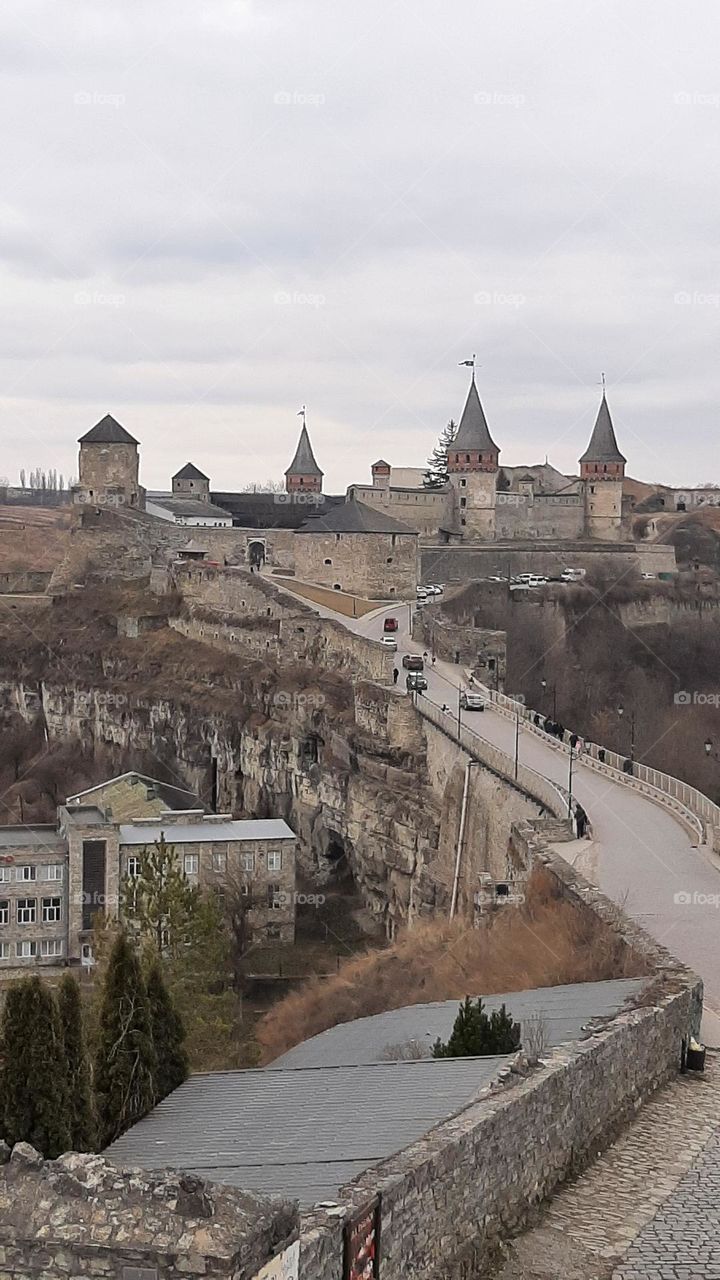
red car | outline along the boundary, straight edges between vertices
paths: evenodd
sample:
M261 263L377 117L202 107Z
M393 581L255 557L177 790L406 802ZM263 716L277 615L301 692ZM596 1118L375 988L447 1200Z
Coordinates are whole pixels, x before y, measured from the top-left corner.
M389 616L384 618L383 629L384 633L395 632L398 630L398 620L394 617Z

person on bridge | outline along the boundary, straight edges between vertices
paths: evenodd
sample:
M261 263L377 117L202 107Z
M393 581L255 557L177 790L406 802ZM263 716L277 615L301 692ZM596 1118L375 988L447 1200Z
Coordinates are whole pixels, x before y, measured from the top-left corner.
M394 685L397 685L399 677L399 670L396 666L393 669L393 681Z

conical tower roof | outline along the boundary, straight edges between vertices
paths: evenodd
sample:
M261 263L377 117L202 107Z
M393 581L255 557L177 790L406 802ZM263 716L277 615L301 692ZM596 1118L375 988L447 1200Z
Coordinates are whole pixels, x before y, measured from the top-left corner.
M626 463L626 459L619 450L605 392L604 392L588 447L580 459L581 463L591 462L610 463Z
M493 440L490 434L473 375L457 433L450 447L453 450L479 451L484 452L492 451L499 453L498 447Z
M294 457L290 465L286 470L285 475L317 476L322 477L324 474L317 464L312 448L306 426L303 425Z
M108 413L90 430L78 440L80 444L97 443L128 443L137 445L138 441Z

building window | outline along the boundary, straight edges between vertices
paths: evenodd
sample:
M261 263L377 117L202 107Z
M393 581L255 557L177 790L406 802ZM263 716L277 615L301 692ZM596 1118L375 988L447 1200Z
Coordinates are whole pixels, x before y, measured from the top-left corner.
M278 910L282 908L283 904L283 894L280 884L268 884L267 889L268 908L272 910Z
M58 897L42 898L42 917L43 923L59 923L61 919L61 899Z
M328 558L327 557L324 561L324 564L329 566L330 565L332 564L332 560Z
M5 942L0 942L0 960L5 960L9 958L10 951L10 947L9 943Z
M21 882L34 882L37 877L37 868L33 865L24 865L18 867L16 871L16 879Z
M9 924L10 916L10 905L8 900L2 900L0 903L0 925L5 925Z
M464 495L460 499L460 506L461 508L465 508L467 504L467 499Z
M136 855L130 855L127 860L127 876L130 878L137 878L140 873L140 858Z
M194 853L184 855L184 871L187 876L198 874L199 862L199 854Z
M388 557L386 561L387 564L391 564L393 561L393 557Z
M37 954L37 943L34 941L18 941L16 944L16 956L19 958L34 958Z
M42 869L42 879L49 881L62 881L63 877L63 863L47 864Z
M462 487L466 487L466 481L463 477L460 481L460 486Z
M282 852L279 850L273 850L267 852L267 870L270 872L278 872L282 870Z
M255 865L255 856L253 852L242 852L242 870L247 873L252 874L254 873Z
M63 943L62 939L42 939L40 946L40 953L42 957L60 957L63 953Z
M10 882L13 878L13 868L6 866L0 866L0 883L5 883Z
M212 855L212 863L213 871L218 872L225 872L227 865L227 852L224 850L214 849Z
M17 906L17 924L34 924L36 920L36 899L18 899Z

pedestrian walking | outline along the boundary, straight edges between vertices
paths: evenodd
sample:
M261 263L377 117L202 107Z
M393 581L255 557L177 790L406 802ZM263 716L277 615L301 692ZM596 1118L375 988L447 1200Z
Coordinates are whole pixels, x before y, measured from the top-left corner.
M393 669L393 681L394 685L397 685L399 677L399 670L396 666Z
M433 654L431 659L431 663L434 668L436 662L436 658L435 654Z

